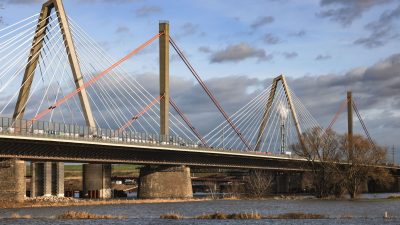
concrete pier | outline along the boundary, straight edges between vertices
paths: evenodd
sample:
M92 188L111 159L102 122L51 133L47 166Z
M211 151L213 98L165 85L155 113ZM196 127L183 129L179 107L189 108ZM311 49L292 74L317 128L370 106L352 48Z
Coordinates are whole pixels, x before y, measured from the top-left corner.
M276 193L289 193L290 187L290 175L285 173L277 173L276 176L276 181L275 179L276 187Z
M23 202L25 197L26 192L25 173L26 171L25 166L25 162L17 159L8 159L0 161L0 201L19 202Z
M111 164L83 164L83 196L86 198L112 198L111 189L111 173L112 169Z
M31 197L46 196L53 196L64 197L64 162L42 162L38 163L32 162L31 165Z
M162 198L166 199L171 198L193 198L193 193L191 180L190 173L190 168L186 166L148 166L140 168L140 171L138 193L138 198L145 198L149 199L154 198Z

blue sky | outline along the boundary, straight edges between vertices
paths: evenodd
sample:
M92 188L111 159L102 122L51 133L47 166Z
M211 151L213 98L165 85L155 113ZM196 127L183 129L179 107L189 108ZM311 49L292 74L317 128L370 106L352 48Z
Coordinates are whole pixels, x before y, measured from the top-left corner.
M397 1L389 1L385 4L377 4L366 9L348 24L335 21L333 17L322 17L322 13L328 10L351 6L340 2L324 5L321 1L315 0L293 1L295 0L247 1L145 1L141 0L129 1L73 0L64 2L68 14L111 53L117 59L157 32L159 20L169 20L171 28L171 33L189 56L191 60L205 78L238 74L259 78L270 77L283 73L293 77L334 73L343 73L355 67L370 65L398 51L399 38L388 41L382 46L370 48L353 43L358 39L369 36L371 32L363 26L377 19L383 12L397 8ZM240 43L245 44L254 49L264 51L268 58L246 57L235 62L209 63L212 53ZM38 12L43 1L16 0L3 3L2 15L5 23L10 24ZM143 65L136 70L145 69L157 72L157 50L154 49L141 58L136 66L150 60L155 61L154 65ZM254 24L269 16L272 21L257 25ZM202 47L212 51L207 54L198 50ZM266 36L272 38L268 44Z
M247 1L197 0L192 1L176 0L151 1L139 0L65 0L64 4L68 15L84 29L117 60L157 33L159 20L169 20L171 35L186 54L203 79L205 79L229 113L245 104L248 98L239 98L235 101L226 93L230 88L236 90L235 96L251 95L261 86L267 86L272 78L280 74L287 75L291 86L321 124L326 127L344 98L347 90L353 90L371 133L381 145L400 145L398 134L400 127L400 32L400 5L398 0L258 0ZM147 83L157 82L158 66L158 44L154 43L145 50L131 59L127 64L129 71L137 75L138 80L145 82L149 89L156 88ZM182 105L183 110L192 118L195 125L201 121L199 114L185 97L193 95L188 87L197 87L188 71L172 52L171 55L171 75L175 80L174 87L186 87L182 90L175 93L177 100L189 105ZM2 21L2 28L39 12L43 0L0 0ZM336 127L340 132L345 130L344 115ZM226 82L232 78L243 81L234 83ZM210 129L199 123L200 130Z

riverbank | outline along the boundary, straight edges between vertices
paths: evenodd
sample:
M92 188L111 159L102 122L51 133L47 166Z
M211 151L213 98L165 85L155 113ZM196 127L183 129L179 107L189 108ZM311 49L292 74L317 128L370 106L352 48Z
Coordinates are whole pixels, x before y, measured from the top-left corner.
M6 202L0 202L0 209L30 208L53 207L81 206L109 205L132 204L141 204L164 203L175 203L192 202L196 202L211 201L211 199L204 198L198 199L120 199L98 200L85 199L65 198L48 198L45 197L41 198L29 199L22 203Z
M178 199L103 199L82 199L67 197L47 197L27 198L24 203L6 202L0 202L0 209L34 208L51 207L87 206L108 205L138 204L174 203L179 203L202 202L221 200L234 201L263 201L278 200L289 201L287 200L299 201L316 200L325 201L338 200L336 201L349 200L351 199L340 199L334 198L318 199L313 196L305 195L277 195L259 199L254 199L231 197L219 199L204 198ZM355 200L366 201L380 201L378 200L400 201L400 195L397 194L393 195L384 195L380 196L368 194L367 195Z

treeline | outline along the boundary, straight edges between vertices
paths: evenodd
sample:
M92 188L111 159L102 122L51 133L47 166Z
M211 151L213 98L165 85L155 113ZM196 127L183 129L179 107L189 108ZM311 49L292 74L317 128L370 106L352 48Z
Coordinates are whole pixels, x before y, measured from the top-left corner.
M340 197L347 192L351 198L356 198L361 191L362 185L366 183L370 179L383 186L388 186L394 179L386 168L380 167L387 164L387 148L376 145L369 140L359 135L354 135L350 136L346 134L340 135L331 130L325 131L320 128L313 128L303 133L300 143L291 146L292 151L297 155L307 160L307 167L311 170L312 178L312 183L314 187L316 197L322 198L330 196Z

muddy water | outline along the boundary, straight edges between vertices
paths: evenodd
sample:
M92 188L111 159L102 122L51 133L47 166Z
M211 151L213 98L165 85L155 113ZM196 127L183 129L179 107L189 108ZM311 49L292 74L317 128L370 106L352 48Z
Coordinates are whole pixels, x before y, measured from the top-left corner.
M400 200L391 200L375 198L370 198L355 201L343 200L318 200L314 199L302 200L223 200L199 202L138 204L90 206L74 207L27 208L21 209L0 209L0 217L4 218L9 217L14 213L22 215L30 215L35 218L41 217L43 219L12 220L8 219L1 219L0 224L20 224L22 225L33 224L37 225L42 224L67 224L71 225L92 224L183 224L294 224L384 224L400 224ZM192 217L207 213L221 212L228 213L251 212L258 212L264 215L272 215L293 212L299 212L323 214L330 219L316 220L256 220L238 221L228 220L222 221L218 220L181 220L179 221L158 219L161 214L169 213L174 212L187 217ZM50 217L61 214L67 210L82 211L98 214L109 214L127 217L127 219L121 220L95 220L91 221L69 220L59 220L49 219ZM392 219L383 219L385 212L396 218Z

